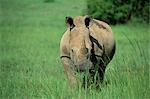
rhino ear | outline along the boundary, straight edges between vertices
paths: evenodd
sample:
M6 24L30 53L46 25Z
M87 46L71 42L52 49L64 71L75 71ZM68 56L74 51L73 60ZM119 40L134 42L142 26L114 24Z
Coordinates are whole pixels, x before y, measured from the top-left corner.
M74 27L73 18L68 16L66 17L66 21L67 27L69 27L71 29Z
M89 27L91 19L89 16L86 16L84 21L87 28L88 27Z

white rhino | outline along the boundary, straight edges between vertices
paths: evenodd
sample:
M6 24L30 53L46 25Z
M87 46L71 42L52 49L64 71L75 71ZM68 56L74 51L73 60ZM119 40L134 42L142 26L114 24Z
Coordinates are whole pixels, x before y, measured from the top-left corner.
M103 81L105 70L107 65L112 59L114 55L115 51L115 41L112 30L110 26L104 22L94 19L91 18L87 16L78 16L74 18L74 19L70 17L66 17L67 30L66 31L63 35L60 42L60 53L61 61L64 66L64 69L70 81L71 85L75 85L77 83L76 76L74 71L82 72L87 71L89 72L89 74L93 75L93 80L95 74L98 73L96 77L96 84L99 84L99 82Z

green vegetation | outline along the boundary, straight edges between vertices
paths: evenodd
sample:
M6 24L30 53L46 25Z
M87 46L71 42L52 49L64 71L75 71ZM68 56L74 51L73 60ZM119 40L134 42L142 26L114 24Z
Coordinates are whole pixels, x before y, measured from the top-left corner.
M54 2L54 0L44 0L44 2L48 3L49 2Z
M107 82L107 85L104 84L100 90L90 89L87 91L80 87L76 89L71 89L68 85L67 79L62 65L59 58L59 42L66 28L65 23L65 18L67 15L74 16L81 15L83 10L86 6L84 0L54 0L54 2L48 3L44 3L43 0L0 0L0 99L25 99L23 98L32 99L42 98L47 99L145 99L150 98L149 80L149 53L148 53L149 35L148 24L129 23L125 25L120 25L112 26L115 35L117 46L116 53L113 60L108 66L105 77L105 82Z
M142 21L147 22L148 24L149 20L149 0L139 0L141 1L137 0L86 0L87 2L87 14L88 14L94 17L95 18L103 20L106 22L113 24L120 23L125 23L131 20Z

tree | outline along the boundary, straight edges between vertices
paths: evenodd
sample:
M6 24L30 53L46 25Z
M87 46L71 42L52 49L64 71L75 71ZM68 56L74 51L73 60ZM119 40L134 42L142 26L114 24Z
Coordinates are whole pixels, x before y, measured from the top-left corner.
M149 22L149 1L147 0L87 0L87 14L88 14L97 19L99 19L107 22L112 24L121 23L125 23L129 21L130 20L135 17L140 18L145 21L148 22Z

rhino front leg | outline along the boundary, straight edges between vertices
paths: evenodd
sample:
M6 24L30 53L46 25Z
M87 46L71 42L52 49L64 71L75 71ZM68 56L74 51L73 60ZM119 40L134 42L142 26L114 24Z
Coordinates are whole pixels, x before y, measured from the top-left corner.
M73 68L71 64L71 60L69 58L65 58L65 57L61 59L62 63L63 63L65 72L67 76L67 77L69 80L71 87L75 87L77 85L77 81L75 76Z

